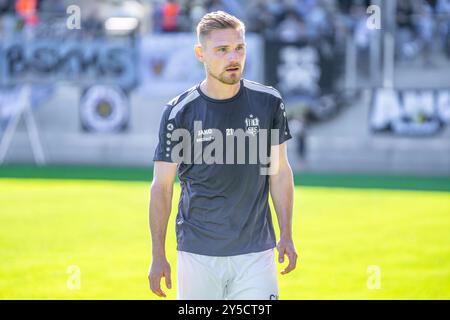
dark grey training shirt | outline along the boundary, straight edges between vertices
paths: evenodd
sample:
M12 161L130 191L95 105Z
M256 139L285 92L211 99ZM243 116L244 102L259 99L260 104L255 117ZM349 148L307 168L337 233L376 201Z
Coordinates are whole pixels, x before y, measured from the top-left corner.
M243 140L245 144L245 161L238 162L238 156L242 151L236 137L238 131L258 140L258 150L266 150L270 154L270 145L281 143L291 138L283 102L279 92L275 89L258 83L242 79L239 92L233 97L225 100L217 100L207 97L200 89L198 85L186 91L169 102L165 107L162 117L159 132L159 140L153 161L178 162L178 175L182 188L176 221L176 229L178 250L209 256L229 256L263 251L276 247L276 242L268 200L269 188L269 175L261 174L262 169L267 167L267 162L260 155L255 160L255 151L250 148L250 138ZM227 139L236 139L234 148L225 148ZM216 149L211 151L214 142L223 147L223 157ZM217 156L211 165L204 154L211 154ZM177 138L181 128L189 137ZM270 140L273 134L277 134L278 142ZM174 154L178 154L184 157L181 162ZM261 136L266 129L268 140ZM201 147L194 150L194 144ZM203 150L203 156L197 150ZM216 137L220 133L222 138Z

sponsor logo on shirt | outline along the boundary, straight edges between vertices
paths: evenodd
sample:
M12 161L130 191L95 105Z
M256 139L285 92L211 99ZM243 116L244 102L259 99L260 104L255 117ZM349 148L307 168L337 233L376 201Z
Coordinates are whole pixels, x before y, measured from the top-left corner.
M213 129L201 129L203 130L198 130L196 136L196 142L201 142L214 140Z

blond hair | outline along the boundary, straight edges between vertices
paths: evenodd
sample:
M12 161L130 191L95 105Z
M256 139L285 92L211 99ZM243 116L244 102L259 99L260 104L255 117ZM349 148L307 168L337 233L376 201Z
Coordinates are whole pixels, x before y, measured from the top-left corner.
M204 15L200 21L197 26L197 33L198 41L201 42L210 32L214 30L227 29L231 28L232 29L242 29L245 33L245 24L240 20L234 16L227 13L223 11L214 11L216 12L211 12Z

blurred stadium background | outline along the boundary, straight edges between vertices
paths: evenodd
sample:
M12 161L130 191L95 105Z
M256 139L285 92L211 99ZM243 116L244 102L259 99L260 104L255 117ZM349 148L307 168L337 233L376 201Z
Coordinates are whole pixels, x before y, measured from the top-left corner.
M0 0L0 299L13 298L126 298L150 299L146 276L151 255L147 223L148 191L152 176L152 160L162 108L169 99L203 79L203 66L193 57L194 29L200 18L209 11L224 10L245 21L247 29L247 61L245 78L277 87L283 94L294 138L289 143L289 158L296 175L295 229L300 257L299 270L280 281L281 299L381 299L450 299L450 0L359 0L234 0L116 1ZM167 249L175 277L175 241L172 218ZM179 188L177 184L172 216L176 213Z

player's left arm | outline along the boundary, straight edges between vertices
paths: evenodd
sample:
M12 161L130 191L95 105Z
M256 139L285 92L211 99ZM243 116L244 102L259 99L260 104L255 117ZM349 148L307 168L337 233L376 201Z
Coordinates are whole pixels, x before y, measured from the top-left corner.
M298 257L293 240L292 224L293 206L294 187L292 170L289 164L287 156L287 149L286 142L280 144L271 146L271 160L270 187L270 192L276 213L280 230L280 239L277 245L280 263L284 263L284 256L287 255L289 259L289 264L280 274L287 274L296 268L297 257Z

